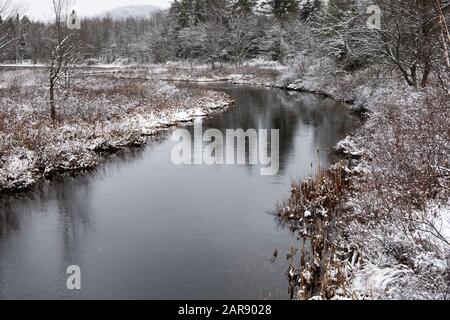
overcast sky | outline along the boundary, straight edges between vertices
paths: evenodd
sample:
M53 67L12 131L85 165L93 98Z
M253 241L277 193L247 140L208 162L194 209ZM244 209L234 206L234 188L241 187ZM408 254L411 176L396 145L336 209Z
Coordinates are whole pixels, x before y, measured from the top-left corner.
M91 15L95 15L118 7L132 5L141 5L145 4L157 6L162 8L166 8L169 6L170 0L73 0L74 4L82 16ZM12 3L17 2L22 3L28 15L34 18L47 19L51 17L51 0L12 0Z

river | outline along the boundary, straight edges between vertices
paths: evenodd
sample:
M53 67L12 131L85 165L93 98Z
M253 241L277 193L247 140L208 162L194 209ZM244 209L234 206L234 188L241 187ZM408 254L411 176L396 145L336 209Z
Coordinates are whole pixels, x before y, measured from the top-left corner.
M204 121L202 129L215 128L223 132L227 129L280 129L280 170L277 176L262 176L258 167L250 165L176 166L171 160L171 151L176 143L163 137L150 143L144 148L125 150L111 157L93 172L72 177L66 176L41 183L35 192L23 195L4 197L0 200L0 299L288 299L285 272L289 266L286 257L290 247L298 242L289 231L277 225L273 212L277 202L288 196L291 181L311 175L319 165L326 167L333 161L331 148L359 122L346 108L335 101L311 94L286 92L282 90L223 84L210 85L228 93L235 99L235 106ZM81 268L81 290L71 291L66 288L66 268L75 264ZM279 251L278 259L270 261L275 250Z

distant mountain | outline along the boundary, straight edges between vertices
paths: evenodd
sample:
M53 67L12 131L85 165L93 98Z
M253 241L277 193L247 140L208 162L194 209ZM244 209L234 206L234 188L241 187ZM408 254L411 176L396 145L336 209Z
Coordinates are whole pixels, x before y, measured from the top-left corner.
M137 6L129 6L119 7L111 10L104 13L104 15L108 15L114 19L125 19L131 17L145 18L150 16L156 12L162 10L158 7L150 5L139 5Z

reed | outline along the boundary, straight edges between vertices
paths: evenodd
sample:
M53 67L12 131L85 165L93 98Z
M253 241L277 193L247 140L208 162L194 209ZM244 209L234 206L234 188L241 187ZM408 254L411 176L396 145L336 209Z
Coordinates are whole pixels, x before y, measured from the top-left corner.
M313 297L319 297L323 299L330 299L335 296L338 291L345 291L347 278L345 272L345 264L351 255L343 254L348 258L342 259L342 249L339 245L339 219L346 214L343 199L351 187L348 170L347 172L344 160L338 164L327 170L319 170L313 178L308 178L299 183L293 182L291 196L277 211L280 223L289 225L290 229L296 233L300 242L300 250L295 250L291 247L290 265L287 275L289 283L289 292L291 299L307 300ZM299 252L300 258L297 263L293 257Z

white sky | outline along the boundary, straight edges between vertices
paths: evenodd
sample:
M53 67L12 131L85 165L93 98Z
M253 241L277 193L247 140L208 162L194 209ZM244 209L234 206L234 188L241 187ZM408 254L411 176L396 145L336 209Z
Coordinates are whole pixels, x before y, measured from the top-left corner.
M72 0L81 15L86 16L99 14L117 7L132 5L142 5L144 4L157 6L161 8L168 8L171 0ZM36 19L43 19L48 20L51 16L51 0L11 0L12 4L21 3L21 5L29 16Z

